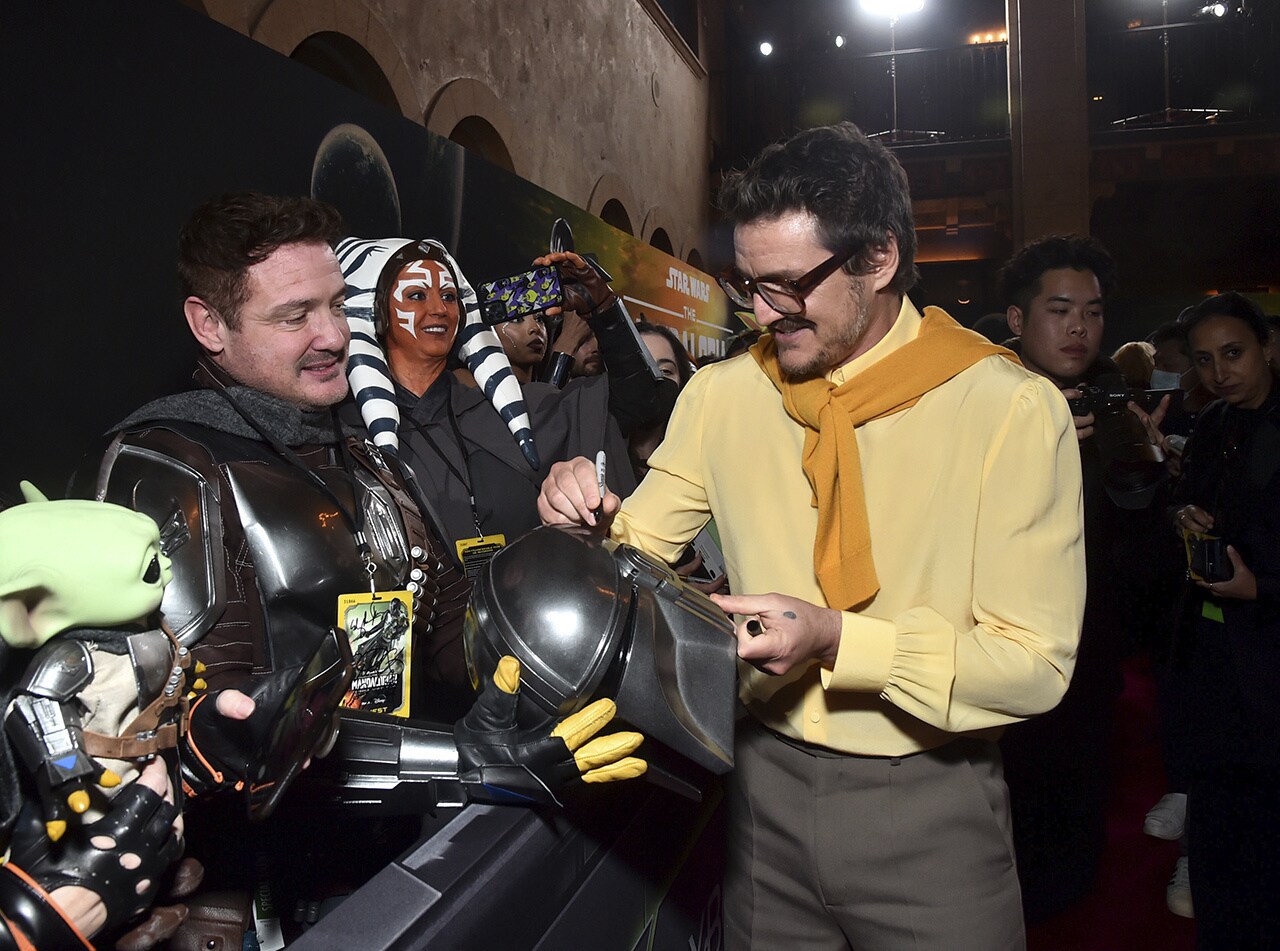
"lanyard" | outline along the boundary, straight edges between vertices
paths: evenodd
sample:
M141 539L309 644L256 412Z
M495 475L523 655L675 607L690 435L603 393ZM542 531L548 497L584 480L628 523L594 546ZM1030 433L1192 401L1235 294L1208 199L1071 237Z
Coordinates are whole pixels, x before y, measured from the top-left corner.
M450 403L446 400L445 411L461 452L466 473L461 472L449 459L424 426L408 412L403 416L418 432L430 448L441 460L452 475L462 484L468 495L468 502L476 532L476 538L483 537L484 533L479 520L474 491L474 478L470 464L470 453L454 415Z
M354 511L348 508L328 484L291 449L274 435L263 428L226 389L220 387L215 390L222 395L232 407L270 446L276 454L299 471L336 505L355 543L369 580L370 592L376 594L374 579L376 568L372 555L372 550L364 531L364 511L359 502L359 487L355 478L349 449L342 433L336 412L331 410L331 419L337 444L337 454L345 474L352 485L355 507Z

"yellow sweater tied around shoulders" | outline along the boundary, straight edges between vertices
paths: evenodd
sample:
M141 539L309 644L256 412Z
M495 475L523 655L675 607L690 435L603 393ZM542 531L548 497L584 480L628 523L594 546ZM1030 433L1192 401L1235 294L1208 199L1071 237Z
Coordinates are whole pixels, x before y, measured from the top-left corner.
M837 387L823 376L791 382L782 375L772 334L764 334L749 352L779 390L788 415L806 429L802 466L813 491L813 504L819 511L814 550L815 573L829 606L844 611L870 600L880 588L874 567L856 430L861 424L905 411L929 392L985 358L997 354L1019 363L1014 353L959 325L939 307L926 307L918 336Z

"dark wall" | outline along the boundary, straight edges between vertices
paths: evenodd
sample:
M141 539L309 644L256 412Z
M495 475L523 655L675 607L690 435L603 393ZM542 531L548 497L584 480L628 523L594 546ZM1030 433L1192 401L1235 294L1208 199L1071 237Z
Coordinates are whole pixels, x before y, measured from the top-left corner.
M1112 195L1095 203L1090 231L1106 245L1118 263L1118 289L1107 307L1107 328L1104 349L1112 349L1129 340L1142 339L1156 327L1174 319L1182 308L1218 291L1235 290L1258 294L1280 284L1280 179L1275 176L1241 177L1230 179L1171 182L1122 183Z
M358 121L376 135L389 157L406 145L408 122L175 3L145 0L111 3L17 0L5 3L0 24L0 81L10 126L4 210L12 255L0 319L4 337L0 369L7 451L0 461L0 492L13 494L18 478L28 477L57 495L87 443L145 400L186 386L196 349L181 317L174 266L176 232L189 211L208 196L240 188L307 194L316 147L336 121ZM408 181L405 205L425 200Z

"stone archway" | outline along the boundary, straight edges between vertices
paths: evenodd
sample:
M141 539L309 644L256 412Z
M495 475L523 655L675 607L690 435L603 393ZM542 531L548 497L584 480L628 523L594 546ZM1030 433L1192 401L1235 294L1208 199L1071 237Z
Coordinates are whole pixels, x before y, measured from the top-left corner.
M652 206L646 214L639 235L650 245L672 256L678 257L674 241L669 230L664 225L672 220L672 216L661 206Z
M674 256L674 247L670 237L664 228L658 227L649 235L648 242L650 245L667 254Z
M325 31L308 36L293 52L290 58L307 66L350 89L391 109L399 110L398 100L385 74L371 54L350 37L333 31Z
M315 4L307 0L272 0L247 30L251 38L289 57L314 35L328 33L342 35L369 54L394 93L396 110L417 122L421 113L421 107L411 79L411 73L394 39L374 14L362 4L353 0L332 6Z
M629 209L636 207L636 201L630 189L622 179L614 173L606 172L595 182L588 200L587 210L618 229L634 236L635 230Z
M463 118L447 136L450 140L466 149L479 155L489 162L508 171L515 172L514 163L506 144L492 124L479 115L471 115Z
M519 158L511 153L509 144L516 141L514 121L504 104L483 82L465 77L447 82L432 98L424 113L423 120L428 130L477 152L489 161L517 174L520 168Z

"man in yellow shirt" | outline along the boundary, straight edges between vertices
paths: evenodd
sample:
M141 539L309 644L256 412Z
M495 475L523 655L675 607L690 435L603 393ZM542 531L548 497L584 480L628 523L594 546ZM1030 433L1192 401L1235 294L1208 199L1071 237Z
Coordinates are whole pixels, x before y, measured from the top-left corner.
M914 229L905 173L890 153L848 123L804 132L767 150L723 185L720 205L734 223L735 265L720 283L767 331L749 354L700 370L685 388L647 478L623 508L613 492L601 499L591 464L581 458L552 467L538 501L544 522L606 526L613 536L670 561L712 515L719 526L732 591L749 593L715 600L736 616L743 698L751 714L737 738L725 896L726 946L999 951L1024 947L1024 934L999 755L993 741L1004 725L1052 708L1067 689L1085 600L1079 462L1069 410L1057 388L933 307L921 314L904 295L916 281Z

